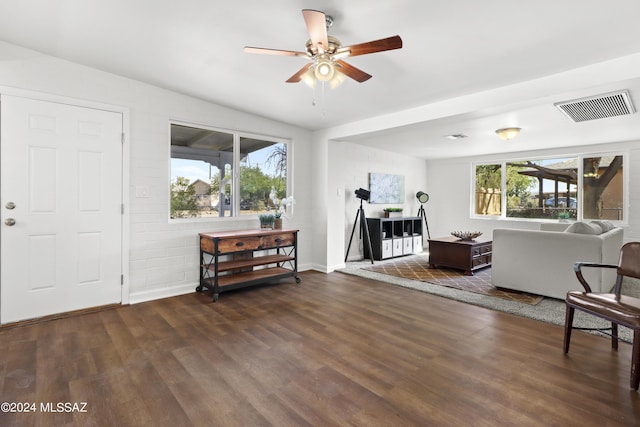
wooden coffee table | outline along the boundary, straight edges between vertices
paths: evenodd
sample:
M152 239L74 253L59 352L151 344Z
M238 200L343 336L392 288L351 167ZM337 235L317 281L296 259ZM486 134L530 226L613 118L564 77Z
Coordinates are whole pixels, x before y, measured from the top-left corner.
M474 271L491 265L492 255L492 240L477 238L475 240L467 241L451 236L428 240L429 246L429 264L432 269L438 266L448 267L462 270L468 275L473 275Z

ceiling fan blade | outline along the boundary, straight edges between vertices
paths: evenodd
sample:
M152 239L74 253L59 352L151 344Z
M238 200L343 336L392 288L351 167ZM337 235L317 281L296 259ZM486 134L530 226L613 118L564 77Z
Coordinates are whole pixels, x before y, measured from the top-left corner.
M244 51L248 53L264 54L286 56L298 56L309 57L309 55L305 52L294 51L265 48L253 47L249 46L245 46Z
M341 60L336 61L336 63L339 67L339 71L340 71L349 77L361 83L373 77L369 74Z
M309 9L303 9L302 12L312 43L314 50L321 53L328 48L328 40L326 24L326 17L323 12Z
M339 48L334 55L349 52L348 56L356 56L397 49L402 48L402 39L397 35L391 37L363 43Z
M285 82L289 83L296 83L301 81L301 76L313 65L312 63L308 63L297 72L293 75Z

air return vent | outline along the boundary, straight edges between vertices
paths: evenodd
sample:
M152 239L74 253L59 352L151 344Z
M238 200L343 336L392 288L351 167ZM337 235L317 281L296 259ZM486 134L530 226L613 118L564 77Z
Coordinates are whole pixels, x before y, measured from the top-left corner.
M630 97L629 92L625 90L568 101L555 103L554 105L575 122L580 122L604 118L634 114L635 110Z

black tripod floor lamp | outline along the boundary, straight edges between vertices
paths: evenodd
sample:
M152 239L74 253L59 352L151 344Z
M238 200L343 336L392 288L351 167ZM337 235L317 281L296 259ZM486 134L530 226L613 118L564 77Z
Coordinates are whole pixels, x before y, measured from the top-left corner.
M358 199L360 199L360 206L357 212L346 253L345 256L345 262L347 261L349 252L353 239L354 234L359 220L360 228L360 233L359 238L364 238L363 245L364 253L369 255L372 265L373 263L373 257L371 241L369 231L363 206L363 201L368 201L370 197L370 191L361 188L356 190L355 189L355 194Z
M428 225L426 215L424 208L424 204L429 201L429 196L426 192L418 191L416 195L416 197L420 203L420 207L417 215L418 217L422 217L424 220L425 225L428 238L430 239L430 234Z

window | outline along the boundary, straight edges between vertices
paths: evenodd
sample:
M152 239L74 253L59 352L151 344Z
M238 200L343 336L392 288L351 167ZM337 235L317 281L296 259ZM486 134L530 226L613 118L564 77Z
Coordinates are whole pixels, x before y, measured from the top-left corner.
M624 200L623 155L604 155L600 156L570 157L532 160L526 159L507 162L503 164L475 164L475 182L474 215L478 217L496 215L512 218L545 219L603 219L620 221L624 220ZM490 208L494 194L503 195L504 208L501 204L494 204Z
M570 218L576 219L577 215L577 158L556 158L554 159L514 161L506 164L507 176L506 190L507 194L507 202L506 217L545 219Z
M245 215L254 215L274 210L274 198L281 199L288 196L288 145L286 141L269 138L175 123L171 123L171 180L170 191L171 199L170 218L181 218L231 217Z
M484 216L497 216L501 215L502 195L501 196L502 180L502 173L501 164L488 164L484 165L477 165L475 169L476 180L475 191L475 202L474 211L475 215Z
M624 220L624 199L623 156L618 155L616 156L584 157L583 161L583 175L582 198L583 202L582 217L585 219Z

